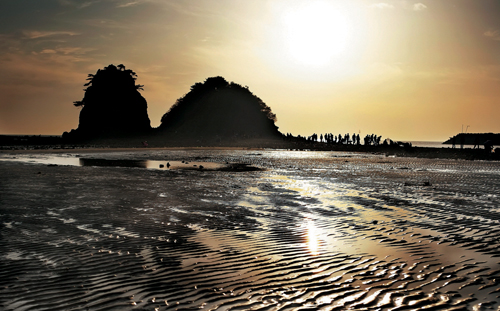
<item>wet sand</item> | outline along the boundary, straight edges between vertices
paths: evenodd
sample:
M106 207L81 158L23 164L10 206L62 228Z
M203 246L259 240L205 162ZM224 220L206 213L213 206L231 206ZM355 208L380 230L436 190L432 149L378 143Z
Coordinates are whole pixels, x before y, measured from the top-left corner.
M158 150L78 151L53 153L0 153L0 310L244 310L487 310L500 308L500 162L387 157L379 155L333 152L246 150ZM181 163L214 163L215 168L244 163L263 170L184 169L180 166L169 169L116 166L79 166L79 159L133 160Z

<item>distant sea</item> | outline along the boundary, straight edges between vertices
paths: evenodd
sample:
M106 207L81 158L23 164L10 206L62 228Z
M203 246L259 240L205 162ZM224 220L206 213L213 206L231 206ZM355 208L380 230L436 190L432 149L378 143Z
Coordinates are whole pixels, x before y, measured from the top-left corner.
M414 147L429 147L436 148L451 147L451 145L444 144L443 145L441 141L410 141Z
M423 147L442 148L450 148L453 146L450 144L442 144L442 142L438 141L410 141L414 147ZM471 145L464 145L464 148L472 148L475 146ZM456 144L455 148L460 148L460 144Z

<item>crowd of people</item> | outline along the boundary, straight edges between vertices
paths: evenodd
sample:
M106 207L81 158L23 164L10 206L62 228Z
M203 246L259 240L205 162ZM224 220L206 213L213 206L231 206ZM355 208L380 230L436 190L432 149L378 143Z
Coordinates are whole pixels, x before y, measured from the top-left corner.
M315 133L307 137L296 136L297 138L301 138L309 142L321 142L329 144L338 144L357 145L361 145L360 135L355 133L351 134L347 133L343 135L342 134L334 135L332 133L318 134ZM378 136L374 134L366 135L363 140L363 145L371 145L376 146L381 144L382 136ZM291 138L295 138L291 133L287 133L286 137L290 139Z

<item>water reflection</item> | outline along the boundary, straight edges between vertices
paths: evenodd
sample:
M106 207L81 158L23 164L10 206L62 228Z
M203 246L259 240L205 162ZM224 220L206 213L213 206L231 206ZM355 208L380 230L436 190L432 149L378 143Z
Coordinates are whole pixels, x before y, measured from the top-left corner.
M320 255L319 250L319 245L320 241L319 236L319 231L317 227L315 226L313 221L309 220L307 222L307 246L310 253L314 256Z
M90 166L119 167L143 168L152 169L166 170L179 169L201 169L216 170L221 168L224 166L222 164L210 162L199 162L177 161L166 161L144 160L116 159L102 159L80 158L79 166Z
M79 165L82 166L95 166L118 167L130 167L147 168L147 161L141 160L116 160L100 159L80 158L79 161Z
M33 156L29 157L0 158L0 160L9 161L17 161L21 162L51 165L87 166L98 167L118 167L141 168L163 170L174 170L178 169L187 170L216 170L239 171L259 170L258 168L246 165L247 164L225 164L210 162L169 161L145 160L121 159L110 159L67 157L62 156Z

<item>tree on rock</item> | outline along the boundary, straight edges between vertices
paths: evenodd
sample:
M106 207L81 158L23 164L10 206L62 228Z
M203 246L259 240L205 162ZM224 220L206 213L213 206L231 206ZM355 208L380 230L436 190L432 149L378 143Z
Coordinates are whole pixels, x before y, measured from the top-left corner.
M77 129L63 135L65 138L74 139L88 139L106 137L126 136L145 133L151 130L150 121L147 112L147 102L139 91L144 86L134 84L137 76L132 70L126 70L124 65L121 64L117 67L111 64L103 69L99 69L95 75L91 74L88 75L84 97L81 101L75 101L74 106L82 108L79 117L79 125Z
M232 82L227 82L222 76L207 78L204 83L195 83L187 94L178 100L162 118L159 132L180 139L212 141L216 139L221 140L233 140L259 138L280 138L281 134L275 124L276 116L262 100L250 92L248 88Z

